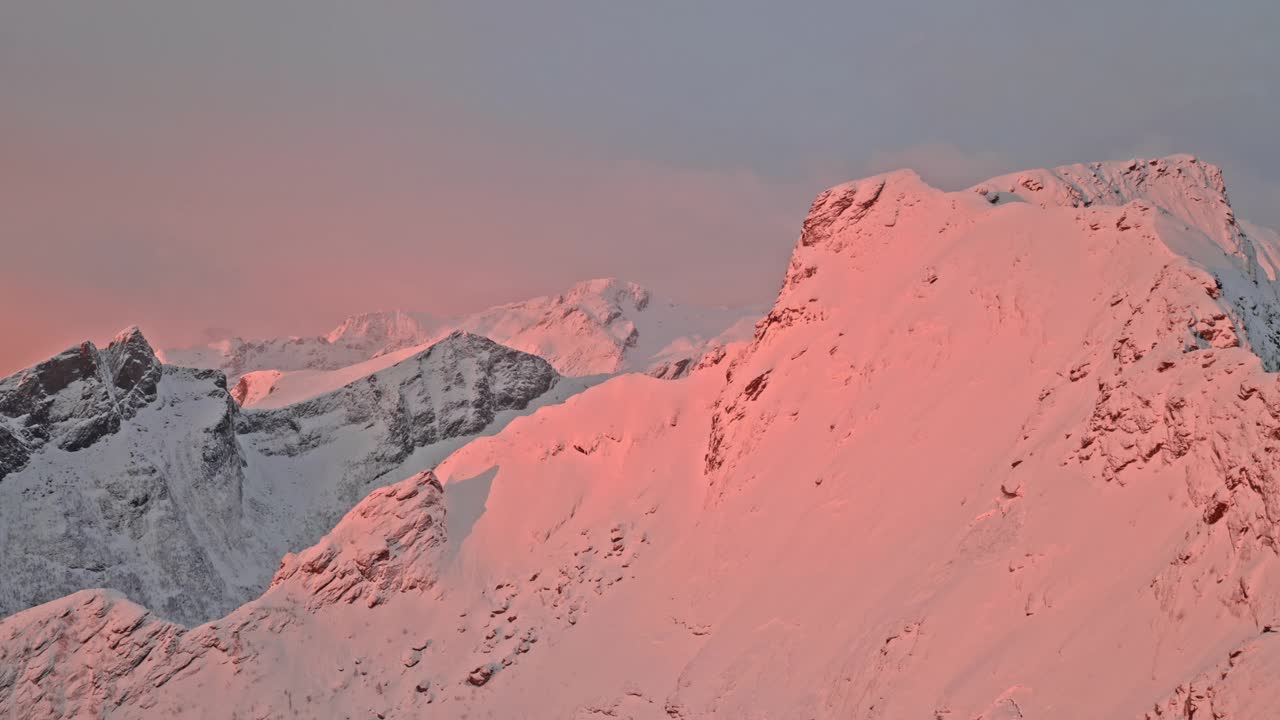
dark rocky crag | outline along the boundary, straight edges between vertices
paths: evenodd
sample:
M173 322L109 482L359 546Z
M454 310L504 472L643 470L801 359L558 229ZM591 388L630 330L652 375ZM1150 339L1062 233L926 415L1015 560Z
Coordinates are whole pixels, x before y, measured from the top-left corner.
M0 414L6 422L0 428L0 479L24 466L31 453L48 443L69 452L88 447L120 429L122 421L133 417L139 409L155 400L163 367L137 327L122 332L102 351L87 341L25 371L0 381Z

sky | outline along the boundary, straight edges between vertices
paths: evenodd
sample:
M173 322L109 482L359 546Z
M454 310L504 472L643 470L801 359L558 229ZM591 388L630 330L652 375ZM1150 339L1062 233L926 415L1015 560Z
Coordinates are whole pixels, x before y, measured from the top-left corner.
M0 376L88 338L99 342L135 323L160 347L198 343L212 327L249 337L321 333L352 312L402 308L447 315L561 290L579 279L617 275L675 300L700 304L762 303L773 299L811 197L833 183L907 166L937 186L954 190L1020 168L1188 152L1223 166L1238 216L1280 227L1280 53L1280 4L1272 0L1124 2L758 2L754 0L429 2L110 0L55 2L0 0Z

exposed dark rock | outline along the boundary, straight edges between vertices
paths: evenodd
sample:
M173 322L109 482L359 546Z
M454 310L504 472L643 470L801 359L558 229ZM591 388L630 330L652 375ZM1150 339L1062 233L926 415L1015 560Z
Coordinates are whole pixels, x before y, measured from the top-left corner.
M0 480L10 473L18 470L25 466L31 454L24 441L4 424L0 424Z
M141 408L155 400L163 368L148 343L135 327L117 336L104 351L87 342L0 381L0 415L12 419L7 428L0 430L0 478L24 466L29 453L50 442L65 450L77 452L120 430L122 420L130 418Z
M484 686L494 675L498 668L493 664L487 664L476 668L468 675L466 682L470 685L476 687Z
M543 359L507 348L479 336L457 332L407 361L320 397L280 409L244 413L240 430L241 434L269 434L273 437L259 447L268 454L294 455L327 442L328 428L349 425L377 424L385 428L385 439L368 457L374 475L403 460L416 449L449 438L478 433L492 422L499 411L523 409L555 384L559 376Z

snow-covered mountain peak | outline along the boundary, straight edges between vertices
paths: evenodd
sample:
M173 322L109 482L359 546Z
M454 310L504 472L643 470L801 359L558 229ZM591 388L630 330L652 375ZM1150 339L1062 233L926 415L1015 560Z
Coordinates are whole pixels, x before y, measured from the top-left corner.
M1158 158L1066 165L1051 169L1030 170L994 178L973 188L994 203L1016 200L1035 203L1042 206L1087 207L1098 205L1120 206L1135 203L1156 209L1189 226L1198 228L1226 252L1245 260L1251 259L1252 249L1237 222L1228 197L1222 169L1186 153Z
M893 233L900 221L909 222L918 213L915 209L945 194L923 182L913 170L900 170L840 184L818 194L810 208L791 258L779 297L774 307L775 313L788 304L784 301L798 285L819 274L825 265L828 276L834 270L832 256L843 256L854 260L854 266L861 268L863 264L856 259L864 253L856 245ZM790 312L816 302L817 298L804 297L797 300ZM761 321L761 326L769 322L767 318Z
M122 419L129 419L142 407L155 400L162 372L160 362L140 331L134 327L121 332L102 350L88 341L0 381L0 478L24 466L31 453L49 442L64 450L73 451L87 447L118 430Z
M947 193L928 186L912 171L899 171L839 185L819 194L806 219L775 308L759 329L794 322L797 317L850 312L848 282L865 282L865 273L895 273L902 269L907 246L926 243L927 238L967 237L980 227L1002 228L1017 237L1019 222L1029 217L1028 205L1085 227L1085 234L1061 233L1067 243L1097 238L1115 229L1122 243L1091 247L1090 252L1113 256L1134 251L1134 244L1181 265L1222 294L1221 307L1239 331L1238 336L1272 369L1280 368L1280 296L1275 285L1277 262L1274 233L1256 227L1248 231L1235 218L1221 169L1187 154L1161 158L1091 163L1022 171L994 178L964 191ZM933 264L912 269L924 284L934 283L941 266ZM954 247L948 255L980 250L990 243L985 240ZM900 250L896 254L885 247L891 241Z
M118 331L111 340L111 344L119 344L135 342L147 342L139 326L135 325L130 325ZM149 343L146 344L150 348Z
M559 295L542 296L495 307L463 320L458 327L485 335L484 327L500 335L505 331L527 331L529 321L544 331L562 326L569 332L582 334L604 330L618 342L625 343L632 327L628 322L635 313L645 310L650 303L650 292L638 284L611 278L599 278L576 283Z
M162 373L162 365L155 352L138 327L132 326L117 334L103 352L116 395L123 412L129 414L154 399L156 386Z
M456 326L491 338L509 346L547 358L560 373L574 377L633 371L656 371L669 378L679 377L713 347L740 339L736 322L744 317L757 318L759 311L751 308L699 308L662 300L640 285L612 278L601 278L578 283L562 294L540 297L496 307L461 320Z
M587 305L597 305L605 307L615 306L632 310L644 310L650 299L650 292L639 284L614 278L596 278L576 283L563 294L564 302L575 302Z
M1190 155L1182 154L1160 158L1088 163L1027 170L996 177L968 189L994 207L1024 201L1041 207L1082 208L1135 204L1136 210L1156 210L1208 235L1227 252L1244 258L1248 249L1229 202L1221 168ZM929 199L948 194L972 213L982 208L970 198L960 197L965 193L945 193L928 185L913 171L903 169L834 186L818 194L803 225L799 247L820 246L831 237L859 223L868 215L877 214L877 218L855 234L862 236L875 227L894 228L900 214ZM841 243L832 250L841 250L846 243Z
M14 388L21 387L46 396L58 393L75 381L96 379L126 394L145 381L150 372L161 365L155 352L138 327L132 326L116 334L105 349L100 349L90 341L86 341L55 356L0 381Z
M275 390L276 383L285 374L278 370L257 370L243 374L231 390L231 396L237 404L243 407L248 407L260 403Z
M957 362L963 345L974 358L1043 356L1056 344L997 347L1003 336L969 348L964 337L986 335L985 322L1021 327L1027 333L1061 340L1077 331L1084 344L1075 356L1063 356L1061 373L1077 378L1105 367L1118 373L1131 363L1154 366L1197 348L1248 347L1271 369L1280 365L1280 298L1267 270L1276 248L1254 242L1236 226L1219 169L1187 155L1161 159L1087 164L1012 173L957 193L933 189L911 172L896 172L836 186L818 195L805 222L775 306L758 325L754 342L729 366L731 385L721 397L706 461L712 472L725 462L722 445L749 447L744 437L731 437L743 413L763 412L751 401L765 391L802 396L809 381L797 376L793 385L779 386L781 360L827 345L833 357L853 344L867 373L875 374L931 349ZM1142 308L1117 328L1102 321L1119 307ZM963 311L975 297L980 300L971 319ZM834 337L823 335L830 328L842 328ZM919 373L937 372L931 366L916 368Z
M1280 369L1280 296L1274 283L1278 275L1274 232L1238 223L1221 168L1187 153L1158 158L1080 164L1026 171L992 179L973 188L993 204L1002 205L1009 201L1029 202L1044 207L1062 207L1093 211L1108 206L1120 209L1112 217L1091 219L1091 226L1111 221L1120 229L1144 228L1139 231L1158 238L1160 248L1196 269L1209 273L1219 286L1227 313L1268 369Z
M382 352L418 344L424 341L430 332L430 328L422 315L402 310L371 312L350 316L326 335L326 340L332 344L375 347Z

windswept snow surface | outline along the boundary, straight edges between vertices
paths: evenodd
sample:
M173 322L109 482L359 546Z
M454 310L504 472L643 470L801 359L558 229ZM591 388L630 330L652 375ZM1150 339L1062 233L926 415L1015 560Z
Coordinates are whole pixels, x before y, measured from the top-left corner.
M1280 575L1275 552L1280 520L1280 388L1273 373L1275 235L1242 231L1230 213L1218 170L1185 155L1153 160L1078 166L1009 176L968 191L944 194L905 170L837 186L814 201L774 306L747 344L702 360L686 380L674 384L636 373L619 376L462 446L434 469L372 494L312 549L287 558L269 591L226 617L188 632L111 593L84 591L0 621L0 711L18 717L294 716L528 718L983 718L1269 718L1280 703Z

